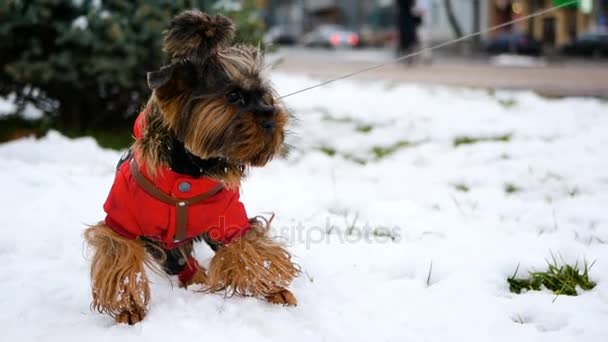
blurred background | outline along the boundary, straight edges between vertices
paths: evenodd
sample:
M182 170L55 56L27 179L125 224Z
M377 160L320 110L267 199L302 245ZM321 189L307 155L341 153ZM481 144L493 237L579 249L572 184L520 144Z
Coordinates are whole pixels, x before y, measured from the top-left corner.
M149 94L144 74L166 63L160 51L161 32L173 15L187 8L199 8L209 12L226 14L235 20L238 27L237 41L262 45L266 51L272 68L282 72L304 74L323 80L378 63L386 62L398 56L511 21L550 7L571 4L550 13L511 25L445 48L423 53L402 63L366 74L362 78L404 82L433 83L494 89L530 89L547 96L608 96L607 66L608 54L608 0L404 0L165 0L106 1L102 0L2 0L0 7L0 141L6 141L33 134L39 136L53 128L69 136L93 135L103 147L123 148L130 143L130 125Z

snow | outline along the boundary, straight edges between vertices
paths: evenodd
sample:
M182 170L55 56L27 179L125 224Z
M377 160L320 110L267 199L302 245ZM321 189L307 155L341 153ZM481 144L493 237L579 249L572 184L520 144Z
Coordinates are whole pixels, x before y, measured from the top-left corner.
M78 16L72 23L72 27L75 28L82 30L86 30L88 26L88 20L86 16Z
M239 1L229 0L218 0L220 1L216 1L213 5L213 10L233 11L239 11L242 9L242 5Z
M92 2L91 0L90 6L91 6L96 9L101 7L102 3L101 4L101 0L93 0ZM72 0L72 4L77 7L79 7L83 5L84 4L84 0Z
M16 95L12 93L5 97L0 97L0 117L12 114L17 110L17 107L15 103L14 103Z
M227 298L178 288L174 280L152 275L152 300L149 315L137 326L115 325L109 317L89 311L90 294L87 253L81 235L85 226L103 218L102 205L111 184L120 152L100 149L90 137L72 140L53 132L39 140L31 138L0 145L1 226L0 235L0 327L6 341L165 341L172 339L306 341L607 341L608 335L608 263L608 157L608 103L586 98L546 99L528 92L497 92L429 86L344 81L285 99L297 118L289 140L295 147L290 156L253 171L241 190L250 215L276 212L273 233L287 241L304 273L291 286L300 303L296 308L277 307L253 298ZM597 260L590 273L597 286L574 297L557 297L548 290L511 295L506 280L519 264L520 273L541 268L552 253L568 262ZM276 73L272 77L281 95L317 82L308 78ZM488 141L454 147L456 137L488 138L510 134L509 141ZM378 160L373 148L392 146L400 141L411 143ZM213 253L203 244L196 249L199 260L207 265ZM504 187L510 183L522 190L508 195ZM321 147L335 149L334 157L320 151ZM467 185L469 192L456 191L456 185Z
M490 64L495 66L506 67L516 67L533 68L546 67L547 63L542 58L527 56L508 54L501 54L494 57L490 58Z
M0 97L0 118L4 116L8 116L16 113L18 109L15 103L16 96L13 92L4 97ZM34 120L39 119L43 117L43 112L39 109L35 107L31 102L27 102L24 107L20 115L23 119Z
M112 16L110 12L106 10L104 10L100 11L100 15L99 13L100 18L105 19L103 20L111 18L111 16Z

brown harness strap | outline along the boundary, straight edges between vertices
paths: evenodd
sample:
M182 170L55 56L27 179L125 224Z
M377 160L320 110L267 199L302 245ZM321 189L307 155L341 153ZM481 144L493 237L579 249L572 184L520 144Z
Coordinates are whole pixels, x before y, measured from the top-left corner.
M130 164L130 170L137 184L148 194L158 200L176 207L176 217L175 221L176 231L174 239L176 241L180 241L186 239L187 235L188 211L188 206L194 204L201 202L209 198L218 193L223 189L223 185L219 184L209 191L202 194L185 199L180 199L172 197L160 190L141 173L135 160L135 158L132 158Z

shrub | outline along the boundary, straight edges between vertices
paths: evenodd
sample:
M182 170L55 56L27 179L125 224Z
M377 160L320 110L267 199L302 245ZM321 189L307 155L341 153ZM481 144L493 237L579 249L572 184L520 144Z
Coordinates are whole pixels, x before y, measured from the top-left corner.
M171 17L193 5L199 5L212 1L164 0L29 0L0 1L0 96L15 94L19 108L29 101L43 111L50 120L50 125L72 135L86 134L101 129L109 130L129 126L149 95L146 79L146 72L157 69L166 62L161 50L161 36ZM238 12L237 27L244 16L248 14L245 31L261 23L256 16L252 7L246 7L247 13ZM260 30L253 30L243 37L244 33L237 33L238 39L258 44L261 35Z

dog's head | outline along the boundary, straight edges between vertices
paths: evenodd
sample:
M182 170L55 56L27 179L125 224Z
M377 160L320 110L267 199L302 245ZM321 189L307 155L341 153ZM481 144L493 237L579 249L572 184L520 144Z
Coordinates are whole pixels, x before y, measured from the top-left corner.
M171 58L171 63L157 71L148 74L148 83L153 92L152 101L156 103L163 119L174 135L183 144L187 151L202 159L218 158L231 166L243 167L250 166L263 166L282 150L288 114L279 102L264 73L263 56L258 48L250 46L232 45L234 26L228 18L221 16L211 16L196 10L188 10L173 18L165 35L164 50Z

